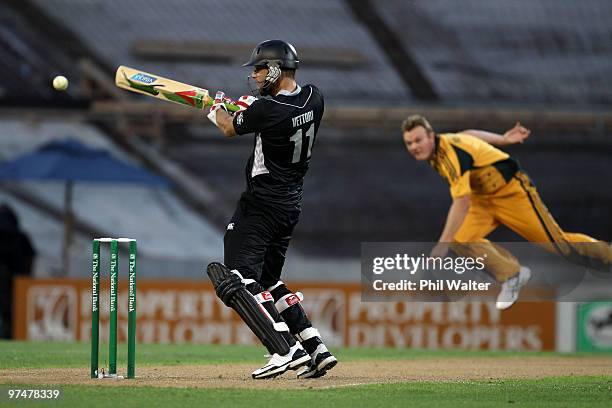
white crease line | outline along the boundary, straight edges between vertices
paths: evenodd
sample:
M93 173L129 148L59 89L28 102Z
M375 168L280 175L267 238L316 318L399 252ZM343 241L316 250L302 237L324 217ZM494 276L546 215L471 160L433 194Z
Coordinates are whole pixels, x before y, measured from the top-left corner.
M369 382L367 383L354 383L337 385L333 385L322 387L317 388L320 389L331 389L345 387L360 386L364 385L377 384L382 384L380 383L373 382Z

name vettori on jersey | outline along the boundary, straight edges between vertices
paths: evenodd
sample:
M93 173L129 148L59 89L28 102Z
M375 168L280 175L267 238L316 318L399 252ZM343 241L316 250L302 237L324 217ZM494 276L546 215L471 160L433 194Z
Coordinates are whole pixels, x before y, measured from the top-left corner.
M297 127L308 122L313 121L314 115L313 110L310 110L310 111L292 118L293 127Z

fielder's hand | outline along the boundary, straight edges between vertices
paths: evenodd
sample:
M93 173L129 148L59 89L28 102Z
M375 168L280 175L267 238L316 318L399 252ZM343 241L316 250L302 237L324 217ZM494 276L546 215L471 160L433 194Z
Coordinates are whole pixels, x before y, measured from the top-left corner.
M448 253L449 247L449 243L447 242L438 242L431 251L429 256L433 258L444 258Z
M216 126L218 127L217 120L217 113L220 109L228 113L225 103L227 100L232 101L228 98L226 98L224 92L218 91L215 96L214 102L210 109L209 113L207 115L208 119Z
M505 144L509 145L519 143L523 143L529 136L531 131L520 124L518 121L513 128L508 130L504 133L503 137Z

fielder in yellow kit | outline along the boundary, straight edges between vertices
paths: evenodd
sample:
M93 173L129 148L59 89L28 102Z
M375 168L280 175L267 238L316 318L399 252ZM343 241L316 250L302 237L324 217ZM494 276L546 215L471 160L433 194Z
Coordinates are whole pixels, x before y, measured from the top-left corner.
M531 132L518 123L502 135L479 130L473 130L437 135L427 120L422 115L414 115L407 118L402 125L404 143L411 155L420 161L426 161L449 183L452 202L443 231L430 256L446 256L449 248L461 256L487 256L486 268L503 286L496 303L497 309L506 310L517 300L520 288L526 284L531 275L530 269L522 266L512 254L500 246L490 242L484 238L502 223L529 241L542 244L545 249L559 253L571 261L589 267L609 271L612 257L612 251L609 244L579 233L567 233L560 228L541 200L534 185L515 160L506 153L494 147L523 142ZM581 245L576 243L590 243Z

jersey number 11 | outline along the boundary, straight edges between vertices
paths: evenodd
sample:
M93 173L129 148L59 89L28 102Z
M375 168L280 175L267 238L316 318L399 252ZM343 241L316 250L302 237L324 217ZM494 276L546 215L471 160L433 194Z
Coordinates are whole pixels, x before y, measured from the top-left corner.
M304 134L303 129L298 129L295 134L291 136L290 140L294 142L294 147L292 163L298 163L300 160L302 154L302 150ZM313 145L314 139L314 124L311 124L307 130L306 129L305 135L308 139L308 148L306 158L309 158L311 155L311 150Z

